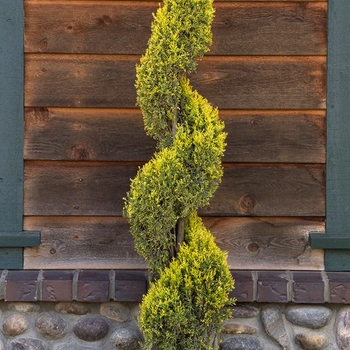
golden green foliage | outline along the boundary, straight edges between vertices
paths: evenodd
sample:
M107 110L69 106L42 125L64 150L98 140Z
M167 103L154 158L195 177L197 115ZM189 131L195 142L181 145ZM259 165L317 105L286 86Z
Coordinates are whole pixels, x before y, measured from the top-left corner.
M179 110L182 97L182 89L180 85L180 77L196 68L196 60L206 52L212 40L211 27L214 11L212 7L212 0L164 0L164 6L159 8L152 24L152 33L146 52L137 68L137 101L143 112L146 133L160 142L160 148L171 143L172 134L171 125Z
M223 131L224 124L219 121L217 109L212 108L208 102L196 92L191 90L187 79L183 78L181 83L183 100L181 113L184 117L184 122L179 124L171 146L165 148L158 152L150 162L140 169L136 177L132 182L130 191L127 196L126 209L126 214L130 221L131 231L135 239L135 245L137 250L149 263L151 271L156 275L168 264L171 247L175 245L175 238L172 230L175 226L178 219L187 217L194 210L207 204L209 200L217 188L222 176L221 158L223 154L225 135Z
M229 302L228 294L233 287L233 282L226 260L226 255L216 245L212 236L195 213L197 209L208 204L221 180L223 172L221 161L224 152L226 135L223 124L219 119L217 109L212 106L190 86L187 74L195 70L198 60L207 51L211 41L211 24L214 13L211 0L165 0L155 15L147 51L137 67L137 101L142 110L146 132L157 141L158 151L148 163L141 167L133 180L125 201L124 214L129 220L137 251L148 262L151 274L156 278L141 306L140 326L144 333L146 349L169 350L207 350L216 349L215 338L222 322L228 315L225 305ZM183 221L185 225L183 242L180 234Z
M153 345L160 350L208 350L215 349L215 336L220 329L222 322L230 316L229 310L224 307L230 302L227 296L233 287L233 281L226 260L226 255L217 247L211 234L203 225L200 218L196 214L192 214L188 220L185 229L187 243L182 246L178 255L164 271L159 279L152 284L148 294L144 296L139 320L141 329L145 337L145 345L147 350L151 350Z

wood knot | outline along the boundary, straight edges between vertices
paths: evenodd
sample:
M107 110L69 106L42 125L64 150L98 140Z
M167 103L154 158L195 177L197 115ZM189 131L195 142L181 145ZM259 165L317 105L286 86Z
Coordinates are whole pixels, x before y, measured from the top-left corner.
M242 197L241 196L239 203L239 212L243 214L249 214L253 212L256 205L256 202L253 196L251 195L246 195Z
M103 15L102 17L97 20L98 21L98 25L101 26L105 26L109 25L113 23L113 19L109 16L107 15Z
M46 37L44 38L40 41L38 47L39 45L39 49L41 52L45 52L47 50L48 46L48 40Z
M35 126L41 127L46 126L50 119L50 112L48 108L42 107L37 107L35 108L27 108L25 114L37 125Z
M86 160L90 159L90 152L84 147L80 145L74 145L71 149L71 159L76 160Z
M247 247L248 251L253 252L251 253L257 252L260 248L260 247L257 243L253 242L252 242L250 243L249 243Z

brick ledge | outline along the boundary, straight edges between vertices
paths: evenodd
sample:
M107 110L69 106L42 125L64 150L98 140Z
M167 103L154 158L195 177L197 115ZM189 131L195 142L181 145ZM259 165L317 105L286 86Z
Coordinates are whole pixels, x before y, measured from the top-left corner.
M147 271L143 270L1 270L0 275L0 299L10 302L26 302L47 301L51 302L66 301L93 302L107 302L111 300L127 302L139 302L147 290ZM231 270L232 274L235 280L235 289L231 292L231 296L236 298L238 302L287 303L350 303L350 272L300 271L253 271Z

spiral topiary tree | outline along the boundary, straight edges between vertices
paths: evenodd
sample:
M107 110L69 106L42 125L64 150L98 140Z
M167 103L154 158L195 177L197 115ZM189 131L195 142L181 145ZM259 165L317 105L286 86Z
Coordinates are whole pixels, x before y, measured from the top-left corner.
M197 62L208 49L212 39L211 25L214 14L211 0L165 0L163 6L158 9L152 25L152 33L146 52L137 68L137 101L143 114L146 133L156 139L158 149L153 158L139 170L125 199L124 215L128 218L136 249L148 263L152 278L150 288L141 305L140 326L144 334L146 349L173 350L200 350L217 348L216 336L223 320L229 316L226 306L229 302L228 293L233 289L233 281L228 267L226 254L218 248L212 236L196 213L197 209L206 205L220 183L223 172L221 162L225 146L224 124L219 120L218 110L192 88L187 75L196 69Z

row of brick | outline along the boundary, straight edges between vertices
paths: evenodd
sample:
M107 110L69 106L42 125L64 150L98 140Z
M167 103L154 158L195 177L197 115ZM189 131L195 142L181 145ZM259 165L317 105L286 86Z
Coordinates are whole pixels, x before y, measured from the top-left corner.
M306 304L326 303L345 304L350 302L350 272L344 272L306 271L232 271L236 283L232 295L236 297L239 302L281 303L308 303Z
M23 301L27 302L44 301L70 301L75 300L81 302L105 302L112 301L139 302L147 290L147 271L139 270L2 270L0 280L0 299L7 301ZM236 298L238 302L285 303L350 303L350 273L344 272L302 271L246 271L236 270L231 272L235 280L235 289L231 292L231 296Z

